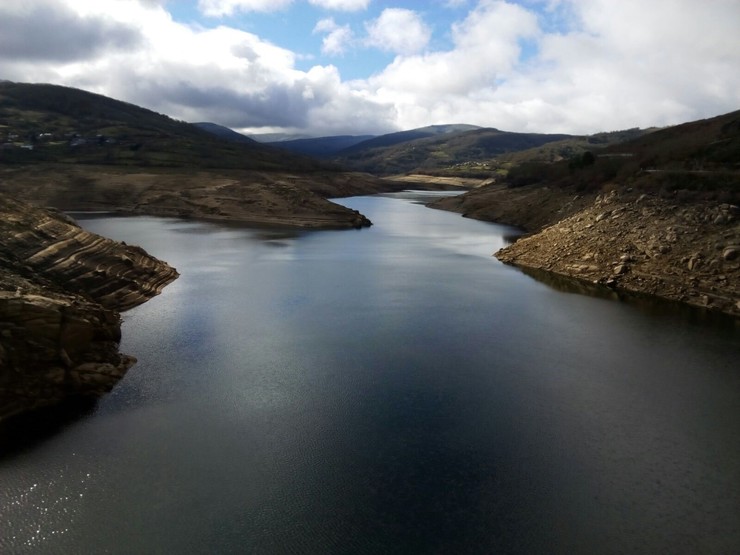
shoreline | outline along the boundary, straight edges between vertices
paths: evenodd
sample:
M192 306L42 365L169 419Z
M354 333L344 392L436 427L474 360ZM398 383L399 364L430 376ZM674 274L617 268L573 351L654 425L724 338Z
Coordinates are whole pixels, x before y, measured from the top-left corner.
M42 209L0 194L0 337L0 424L11 417L72 398L96 398L110 391L137 359L119 351L121 336L121 312L142 304L158 294L179 275L173 267L151 256L139 247L125 244L85 231L68 217L55 210Z
M735 205L707 201L682 203L644 194L611 192L589 197L546 188L532 189L509 189L502 187L476 191L468 197L434 202L431 207L458 212L467 217L518 226L527 232L511 244L493 254L502 262L522 268L534 269L627 293L649 295L740 318L740 209ZM475 198L480 191L484 198Z

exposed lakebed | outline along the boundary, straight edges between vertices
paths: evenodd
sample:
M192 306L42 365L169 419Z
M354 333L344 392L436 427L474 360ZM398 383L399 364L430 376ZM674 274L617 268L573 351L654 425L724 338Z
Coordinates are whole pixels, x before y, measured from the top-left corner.
M740 549L740 335L731 323L699 321L698 313L664 307L656 310L550 288L491 257L515 230L424 208L409 194L344 199L340 202L366 215L376 225L364 230L307 232L249 229L147 217L121 218L98 216L81 222L86 229L142 247L176 267L182 276L151 301L124 314L122 350L140 359L110 395L42 440L20 445L5 441L0 459L0 552L379 553L725 553Z

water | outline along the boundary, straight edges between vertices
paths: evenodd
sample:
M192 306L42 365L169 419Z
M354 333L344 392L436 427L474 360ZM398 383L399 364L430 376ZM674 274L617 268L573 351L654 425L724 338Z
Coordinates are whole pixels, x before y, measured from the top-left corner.
M407 195L345 199L376 223L371 229L301 233L248 229L153 218L94 217L82 221L88 229L141 246L176 266L182 275L157 298L125 314L122 350L140 358L124 380L95 406L52 412L50 427L29 419L21 433L0 435L0 553L736 553L740 548L740 337L736 327L662 305L659 309L576 294L543 284L490 257L514 230L424 208Z

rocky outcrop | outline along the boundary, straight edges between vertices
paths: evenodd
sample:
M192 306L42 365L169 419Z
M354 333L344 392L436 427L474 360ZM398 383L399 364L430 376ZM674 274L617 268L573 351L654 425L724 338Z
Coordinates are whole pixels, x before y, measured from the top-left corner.
M528 268L535 268L620 290L654 295L733 315L740 316L740 208L732 204L705 201L688 203L676 203L660 197L625 193L621 195L614 191L598 196L579 210L534 234L520 239L495 254L504 262Z
M177 272L165 263L153 258L140 248L130 246L86 232L64 215L35 207L0 195L0 420L17 413L58 402L70 396L97 396L111 389L136 359L118 352L120 337L120 311L141 304L155 295L177 277Z

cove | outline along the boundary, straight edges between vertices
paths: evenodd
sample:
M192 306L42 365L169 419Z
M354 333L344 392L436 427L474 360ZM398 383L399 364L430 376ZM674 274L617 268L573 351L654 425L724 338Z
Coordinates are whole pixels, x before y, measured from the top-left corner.
M706 321L680 310L647 308L550 287L491 257L516 230L425 208L419 193L341 199L374 221L372 228L355 231L299 232L275 229L251 229L146 217L122 218L98 215L80 221L88 230L139 246L176 267L182 276L151 301L124 314L122 350L140 359L111 394L37 441L3 438L0 453L0 553L731 553L740 550L740 337L735 325Z

